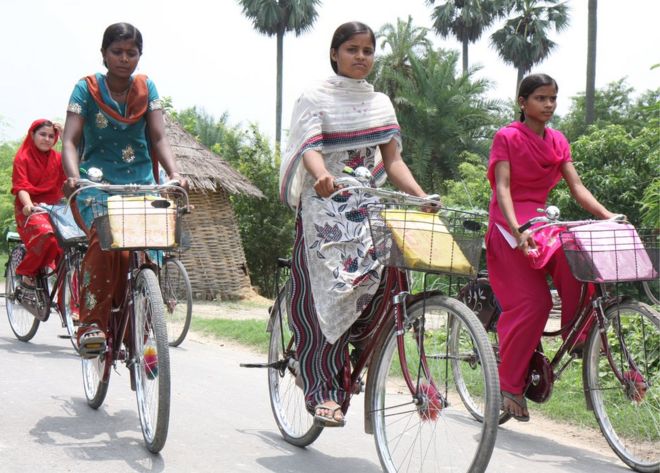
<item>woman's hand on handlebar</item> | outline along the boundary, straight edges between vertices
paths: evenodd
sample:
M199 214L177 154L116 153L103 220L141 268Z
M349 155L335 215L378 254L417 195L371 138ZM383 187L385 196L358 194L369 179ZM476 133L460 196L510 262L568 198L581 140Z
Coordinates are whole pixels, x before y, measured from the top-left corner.
M66 197L70 197L72 193L74 193L78 186L79 177L71 177L67 178L63 185L63 191Z
M32 204L28 204L23 206L22 211L23 215L27 217L31 215L36 210L36 206Z
M335 186L334 177L328 173L324 173L319 176L316 180L314 187L315 190L320 197L326 198L330 196L334 192L338 189Z
M538 251L536 243L531 236L531 232L528 230L526 230L521 233L516 232L515 236L517 243L517 248L522 251L525 256L528 256L532 252L536 252Z

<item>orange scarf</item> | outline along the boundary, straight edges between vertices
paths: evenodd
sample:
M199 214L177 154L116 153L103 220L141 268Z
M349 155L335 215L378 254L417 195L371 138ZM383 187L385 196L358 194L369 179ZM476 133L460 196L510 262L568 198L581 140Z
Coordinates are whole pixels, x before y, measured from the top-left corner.
M85 77L88 87L89 92L101 110L106 114L119 122L127 124L133 124L139 121L148 110L148 98L147 75L138 75L134 76L127 95L126 102L126 116L122 116L114 109L105 103L96 75L90 75Z

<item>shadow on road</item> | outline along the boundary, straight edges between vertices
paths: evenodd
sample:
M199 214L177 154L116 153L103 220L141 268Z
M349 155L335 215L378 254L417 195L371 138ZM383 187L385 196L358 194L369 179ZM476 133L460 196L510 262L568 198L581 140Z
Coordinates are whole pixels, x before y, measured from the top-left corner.
M45 343L23 342L11 337L0 337L0 351L19 354L28 353L38 357L42 356L47 357L50 359L54 358L61 359L70 359L78 356L71 345L66 346L46 344Z
M604 473L612 473L622 471L630 472L629 468L617 464L615 460L603 457L586 450L572 447L565 444L561 444L542 436L537 436L526 433L519 433L503 428L499 428L496 444L497 450L504 450L513 456L527 459L537 457L545 463L560 466L562 471L568 473L582 473L589 471Z
M138 416L134 410L121 410L110 415L102 407L97 410L90 409L85 399L79 398L64 399L55 396L52 398L61 403L61 409L67 414L62 416L45 416L29 432L38 444L61 447L69 457L81 462L80 469L85 470L84 462L113 461L123 461L133 472L164 472L165 466L162 456L149 453L143 443Z
M313 446L302 448L296 447L285 442L278 434L268 431L249 431L239 430L240 433L258 437L271 448L275 448L288 455L282 456L261 457L256 459L257 463L273 472L306 473L313 471L321 471L325 473L344 473L349 472L372 473L382 473L381 467L367 460L359 458L329 456Z

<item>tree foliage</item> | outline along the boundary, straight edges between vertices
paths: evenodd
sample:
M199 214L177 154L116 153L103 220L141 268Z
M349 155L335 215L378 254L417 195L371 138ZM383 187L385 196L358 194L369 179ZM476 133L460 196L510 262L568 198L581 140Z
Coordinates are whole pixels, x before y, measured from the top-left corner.
M488 143L495 129L501 122L501 103L484 98L489 86L488 81L474 79L475 68L464 75L457 71L458 55L455 51L433 50L428 43L426 28L414 27L409 17L407 21L398 20L396 26L388 24L382 27L378 35L383 47L390 48L377 61L373 76L374 88L391 96L402 131L404 158L418 181L429 192L444 192L444 181L457 176L461 153L468 152L479 154L485 159Z
M658 112L657 104L660 97L660 89L648 90L635 100L632 96L634 89L627 84L625 78L607 84L604 88L595 90L594 107L595 114L591 129L586 123L585 118L586 114L585 93L580 93L571 99L572 103L568 113L557 121L556 127L564 133L571 143L582 135L595 128L601 128L610 124L616 124L621 125L632 134L636 134L644 127L650 124L654 117L657 122Z
M507 0L446 0L434 7L432 15L433 23L433 29L444 38L453 35L462 45L462 73L468 73L468 45L477 41L488 27L498 18L506 13ZM435 5L436 0L426 0L428 6Z
M12 180L13 160L15 155L21 143L15 142L5 142L0 145L0 220L1 234L5 235L7 231L12 231L16 229L14 214L14 197L11 193Z
M279 146L281 139L282 101L283 66L283 39L285 34L292 31L298 36L311 28L318 16L316 8L321 4L321 0L238 0L244 15L252 21L255 30L268 36L276 36L277 40L276 103L276 152L279 153Z
M572 145L572 152L574 164L584 184L610 211L625 214L631 223L637 226L642 225L642 197L657 176L660 165L660 141L656 130L645 127L635 137L621 125L608 125L601 128L595 128L592 132L577 139ZM586 214L573 200L563 180L550 197L550 201L557 204L562 210L563 216L570 218L582 218Z
M508 0L509 10L510 15L503 26L491 35L491 42L504 62L513 65L518 71L516 90L524 75L531 70L533 66L548 57L557 44L547 36L552 28L560 32L569 25L568 6L564 0Z
M173 114L178 122L202 143L220 155L264 193L266 199L258 199L248 196L230 196L231 202L237 219L252 283L265 296L274 297L273 285L277 257L290 255L293 238L293 222L294 214L279 201L278 169L274 162L273 153L266 138L261 134L256 125L250 125L247 130L228 125L228 114L223 114L218 120L209 115L203 110L193 107Z

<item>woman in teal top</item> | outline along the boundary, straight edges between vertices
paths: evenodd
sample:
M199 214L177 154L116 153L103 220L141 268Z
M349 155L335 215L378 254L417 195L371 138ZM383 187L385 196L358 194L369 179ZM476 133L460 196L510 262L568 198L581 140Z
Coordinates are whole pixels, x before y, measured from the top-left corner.
M107 73L90 75L80 80L75 86L68 105L62 148L62 160L66 176L65 191L68 195L75 189L81 174L91 167L102 169L104 182L112 184L155 184L154 172L159 162L171 178L185 182L180 176L165 133L162 110L155 84L144 75L133 75L142 53L142 36L138 29L126 22L109 25L104 34L101 50ZM105 351L105 338L113 308L119 306L123 297L128 263L128 252L102 252L92 220L91 210L85 200L91 191L84 191L88 193L76 201L89 238L89 247L82 265L80 323L78 334L81 356L92 358Z

